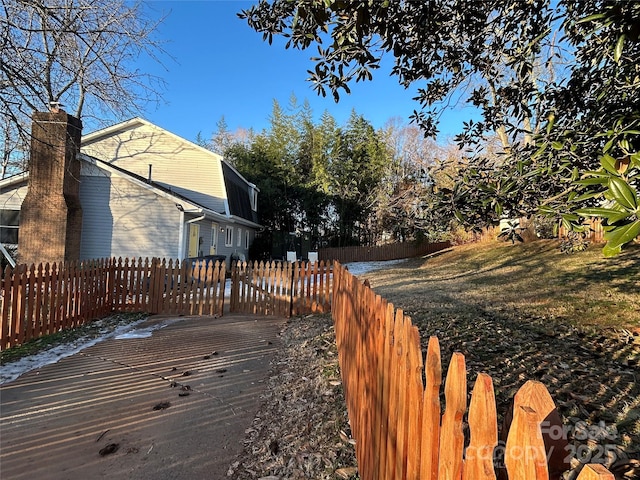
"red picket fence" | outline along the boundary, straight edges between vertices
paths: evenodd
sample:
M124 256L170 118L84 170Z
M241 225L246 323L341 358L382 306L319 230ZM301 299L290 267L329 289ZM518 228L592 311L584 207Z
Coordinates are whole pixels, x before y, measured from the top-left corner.
M330 264L323 262L236 262L232 268L230 308L230 312L246 313L266 315L280 315L288 317L308 313L329 312L331 307L331 271Z
M109 295L109 281L110 263L104 260L85 264L75 263L63 266L53 265L32 265L28 268L24 265L18 266L13 271L7 267L2 278L2 301L0 331L0 349L18 345L30 340L83 324L87 321L104 315L112 310Z
M336 260L342 263L370 261L383 261L407 258L430 254L451 247L449 242L428 243L424 242L405 242L379 246L362 246L331 248L323 248L318 250L318 255L321 260L330 261Z
M440 390L442 379L440 351L437 338L431 336L425 360L422 353L419 333L409 317L361 283L336 261L334 265L334 293L332 310L341 372L352 433L356 441L356 453L360 478L364 480L473 480L496 479L494 452L499 443L496 406L491 376L478 374L467 412L467 391L465 359L461 353L454 353L447 372L444 393L446 409L441 416ZM563 445L567 439L554 439L553 449L544 446L550 439L542 433L541 422L560 427L561 420L549 393L541 383L529 381L519 390L514 399L512 420L502 448L507 475L510 480L533 480L554 478L567 467ZM614 479L602 466L593 465L584 469L578 479ZM462 422L466 413L470 436L466 445Z
M201 261L168 261L158 259L148 260L110 259L67 263L63 264L18 266L14 269L6 268L3 275L0 302L0 350L19 345L36 338L80 325L113 312L140 312L194 315L223 315L225 264Z

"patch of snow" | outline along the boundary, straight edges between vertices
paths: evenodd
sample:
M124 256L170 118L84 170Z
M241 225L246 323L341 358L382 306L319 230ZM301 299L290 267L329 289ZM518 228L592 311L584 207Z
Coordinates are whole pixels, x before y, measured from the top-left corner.
M138 329L129 330L119 334L114 337L116 339L131 339L146 338L151 337L154 331L166 327L169 323L161 323L149 327Z
M29 355L12 362L2 365L0 372L0 385L14 380L23 374L32 370L37 369L49 364L55 363L61 359L77 353L89 347L109 338L139 338L135 334L136 327L148 319L144 318L135 322L119 326L112 330L106 329L100 329L101 335L95 337L84 336L55 346L32 355ZM153 326L154 330L166 325L160 324L160 326ZM143 331L149 330L148 327L140 330ZM132 335L128 337L122 336L128 334Z
M389 268L402 263L406 261L406 259L400 259L398 260L381 261L361 262L352 262L344 264L348 269L351 274L355 276L359 276L367 273L371 271Z

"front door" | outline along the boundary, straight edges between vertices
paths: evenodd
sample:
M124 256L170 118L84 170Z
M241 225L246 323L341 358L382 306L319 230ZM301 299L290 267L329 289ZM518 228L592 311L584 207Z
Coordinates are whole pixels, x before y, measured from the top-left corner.
M188 253L188 257L191 258L199 256L198 255L199 242L200 234L199 236L200 226L196 224L189 224L189 232Z

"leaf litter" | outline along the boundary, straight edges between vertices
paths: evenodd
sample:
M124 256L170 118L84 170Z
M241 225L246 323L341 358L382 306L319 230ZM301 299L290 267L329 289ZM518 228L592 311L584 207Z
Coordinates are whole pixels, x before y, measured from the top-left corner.
M329 314L290 319L281 333L282 354L274 361L266 391L262 398L262 405L247 431L242 454L230 467L227 473L227 477L241 480L270 479L319 479L352 478L357 473L354 442L351 438L340 376L333 324Z

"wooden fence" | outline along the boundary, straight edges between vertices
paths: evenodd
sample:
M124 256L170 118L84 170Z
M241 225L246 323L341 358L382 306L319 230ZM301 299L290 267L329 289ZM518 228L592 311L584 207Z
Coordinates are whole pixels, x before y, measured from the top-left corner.
M336 260L342 263L369 261L384 261L415 257L432 253L451 247L449 242L430 243L422 242L407 242L378 246L372 246L366 247L362 246L335 248L324 248L318 250L318 255L321 260L330 261Z
M288 317L308 313L329 312L331 307L331 271L330 264L323 261L317 262L272 262L238 262L233 265L231 276L232 284L231 289L230 312L259 314L264 315L280 315Z
M158 259L148 260L110 259L47 265L18 266L14 269L6 268L3 275L0 302L0 350L19 345L27 341L65 329L75 327L113 312L140 312L195 315L223 315L225 264L200 261L167 261Z
M75 327L113 312L147 312L153 314L192 315L223 315L226 277L225 263L199 261L110 259L85 262L73 262L61 265L20 266L13 270L7 267L2 280L0 350L19 345L33 339L69 328ZM235 263L231 272L230 312L288 316L331 311L331 269L329 263L321 262L299 262Z
M496 406L491 376L482 373L478 375L470 401L467 417L469 440L466 445L462 419L467 412L467 392L465 358L461 353L454 353L449 366L444 387L446 410L441 417L440 389L442 378L440 352L437 338L431 336L424 362L418 330L409 318L358 280L339 264L334 263L334 293L332 310L341 372L352 433L356 441L356 452L360 478L364 480L380 479L389 480L480 480L497 478L494 466L496 446L504 453L503 461L509 480L533 480L554 478L564 467L566 452L556 443L554 450L546 449L540 422L561 422L549 393L540 382L527 382L515 396L512 420L504 443L499 445ZM591 465L582 470L579 480L614 478L601 465Z

